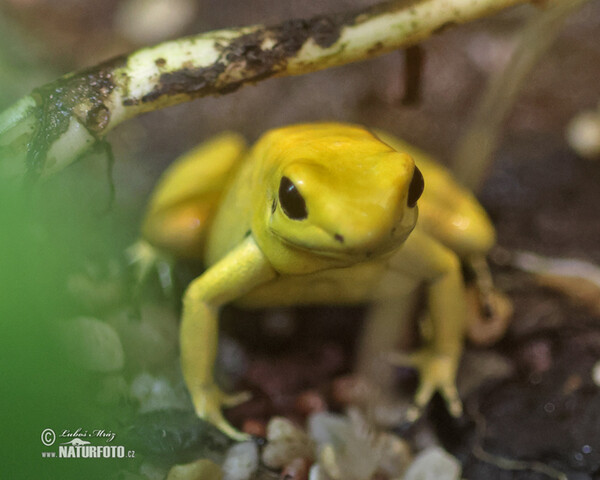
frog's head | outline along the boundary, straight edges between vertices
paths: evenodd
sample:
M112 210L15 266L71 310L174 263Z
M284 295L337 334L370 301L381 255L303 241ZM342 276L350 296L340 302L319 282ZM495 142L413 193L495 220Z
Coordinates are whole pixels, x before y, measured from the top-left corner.
M297 271L312 270L331 265L344 266L386 254L402 244L414 227L417 219L417 201L423 190L423 178L409 155L395 151L368 131L360 127L338 124L309 124L286 127L269 132L257 143L255 152L263 163L257 170L253 227L257 240L274 265L282 270Z

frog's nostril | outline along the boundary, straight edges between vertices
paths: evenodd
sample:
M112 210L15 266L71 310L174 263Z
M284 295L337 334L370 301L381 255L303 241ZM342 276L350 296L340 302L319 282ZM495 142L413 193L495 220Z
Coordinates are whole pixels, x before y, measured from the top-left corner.
M412 208L415 207L418 200L421 196L423 192L424 188L424 180L422 175L419 169L415 165L413 176L409 188L407 203L408 207Z

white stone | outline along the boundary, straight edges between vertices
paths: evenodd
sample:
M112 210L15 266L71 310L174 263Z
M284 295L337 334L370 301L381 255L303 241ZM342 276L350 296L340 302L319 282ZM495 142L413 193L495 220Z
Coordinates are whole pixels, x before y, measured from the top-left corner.
M267 427L267 438L268 442L263 450L262 457L262 462L270 468L277 469L282 468L297 457L313 459L314 455L314 444L305 432L286 419L281 417L274 417L269 423Z
M457 459L449 454L440 447L435 446L422 451L415 459L406 472L403 480L459 480L461 475L462 466Z
M244 442L232 446L228 451L224 462L222 468L224 475L223 480L249 480L258 467L259 459L258 449L255 443L251 442Z
M592 378L594 383L599 387L600 387L600 361L597 361L592 370Z
M141 373L131 382L130 391L131 396L139 401L140 405L139 413L143 413L165 409L179 409L184 410L189 408L189 400L186 394L173 387L167 378L158 376L154 376L148 373Z

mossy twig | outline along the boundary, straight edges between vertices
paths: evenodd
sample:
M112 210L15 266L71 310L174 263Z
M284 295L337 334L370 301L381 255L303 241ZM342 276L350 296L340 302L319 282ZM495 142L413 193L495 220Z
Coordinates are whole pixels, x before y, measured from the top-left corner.
M270 27L260 25L209 32L164 43L122 56L83 71L67 75L54 82L39 88L0 115L0 176L27 176L35 178L49 175L62 169L123 121L143 113L208 95L218 95L232 92L247 84L251 84L271 77L303 74L376 56L401 47L414 44L441 29L491 14L525 0L391 0L357 12L318 16L307 20L292 20Z

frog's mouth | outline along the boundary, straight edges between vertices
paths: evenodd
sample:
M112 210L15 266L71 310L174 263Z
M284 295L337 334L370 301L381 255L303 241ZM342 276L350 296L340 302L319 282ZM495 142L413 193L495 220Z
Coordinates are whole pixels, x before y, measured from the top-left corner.
M298 239L292 239L280 233L274 229L271 229L272 234L283 244L291 248L315 255L340 260L347 260L356 256L356 252L342 245L337 245L331 241L331 245L318 244L314 242L303 242Z
M288 247L296 249L313 255L346 262L351 261L362 261L377 258L385 255L394 250L404 242L414 228L416 221L407 229L406 227L394 229L383 239L357 244L350 243L342 234L329 232L324 229L319 229L324 240L321 242L304 242L300 239L294 239L282 234L275 229L271 228L271 232L280 242Z

